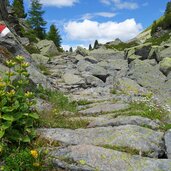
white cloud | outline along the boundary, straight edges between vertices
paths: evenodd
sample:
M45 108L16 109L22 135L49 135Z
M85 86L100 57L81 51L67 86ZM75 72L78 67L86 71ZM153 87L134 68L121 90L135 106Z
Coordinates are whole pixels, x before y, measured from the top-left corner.
M115 13L107 12L98 12L96 13L88 13L84 14L81 18L81 20L90 19L91 19L97 16L109 18L111 18L117 15Z
M95 15L103 17L111 18L117 15L115 13L105 12L97 12L99 13L95 13Z
M92 42L97 39L102 43L106 43L105 42L114 40L115 38L119 38L124 41L128 40L135 37L138 34L142 31L142 27L141 24L137 23L136 23L135 19L128 19L124 21L119 23L117 22L112 22L112 21L100 23L96 21L86 20L88 19L85 20L80 22L76 21L71 21L66 24L65 24L64 28L66 33L67 33L67 38L70 40L88 42Z
M72 46L68 45L62 45L62 47L65 51L69 51L69 50L71 46L74 52L77 48L79 46L87 49L88 47L86 45L82 44L77 44L79 45L70 45Z
M46 6L50 6L63 7L67 7L75 5L74 4L79 2L79 0L40 0L41 3Z
M133 10L138 8L139 7L137 3L133 2L124 1L124 2L120 0L100 0L100 2L106 4L106 5L110 5L114 4L116 8L121 9L128 9Z

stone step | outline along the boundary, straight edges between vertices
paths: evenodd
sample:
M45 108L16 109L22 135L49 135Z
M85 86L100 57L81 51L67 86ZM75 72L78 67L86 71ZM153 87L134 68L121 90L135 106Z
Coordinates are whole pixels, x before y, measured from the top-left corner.
M37 131L40 136L40 137L51 140L52 141L56 141L66 145L90 144L94 145L103 146L107 145L133 149L134 149L140 152L144 153L148 156L157 158L158 156L163 155L164 151L164 144L163 139L164 133L146 128L138 126L132 125L123 125L125 126L111 127L103 127L84 129L78 129L74 130L58 128L50 129L38 129Z
M74 146L71 146L58 149L53 149L50 155L52 157L54 166L56 166L56 168L61 168L65 170L80 171L171 171L171 160L167 159L154 159L143 157L136 155L131 155L126 153L104 148L91 145L78 145Z
M129 108L129 105L128 104L116 103L115 104L110 102L111 103L100 103L87 109L79 111L79 113L83 114L84 115L90 115L97 114L110 113L121 110L124 110Z

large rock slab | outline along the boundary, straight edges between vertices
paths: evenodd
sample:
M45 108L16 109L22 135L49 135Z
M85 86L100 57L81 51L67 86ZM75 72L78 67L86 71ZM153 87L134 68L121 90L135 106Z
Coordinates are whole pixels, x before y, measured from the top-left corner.
M89 51L82 47L78 46L75 52L77 52L75 53L83 56L84 56L84 57L89 55Z
M146 153L146 155L153 157L158 157L158 155L162 155L164 150L164 147L162 139L163 137L163 133L161 132L154 131L150 129L132 125L125 125L127 126L109 127L101 127L97 128L81 129L74 130L66 129L62 129L58 128L54 129L38 129L38 134L42 137L46 139L50 139L52 141L57 141L62 143L66 145L89 144L91 144L101 146L107 145L120 147L134 149L138 150L139 152Z
M115 83L115 85L114 83L116 89L121 91L122 93L130 95L131 94L137 95L141 94L145 94L147 91L138 84L137 83L137 82L131 79L127 78L119 78Z
M163 59L160 63L160 70L167 76L171 71L171 58L166 57L166 58Z
M90 56L96 57L95 58L99 61L108 60L112 59L110 60L115 59L124 59L124 52L120 52L108 49L108 50L101 48L100 49L96 49L92 51L90 51Z
M37 65L41 64L45 64L43 65L47 64L47 63L49 59L49 58L40 54L32 54L31 56L33 60L34 60Z
M82 78L78 75L76 75L72 73L65 73L63 76L63 78L66 84L70 85L77 84L78 85L79 84L83 84L84 82L83 78Z
M52 56L58 55L59 53L56 46L55 45L53 41L49 40L40 40L42 41L38 42L37 46L39 50L40 50L42 55L51 57Z
M57 149L56 151L54 148L50 155L51 155L53 159L53 163L58 169L58 167L62 168L66 170L71 170L76 171L74 170L87 171L96 171L94 170L103 171L171 171L171 160L165 159L162 160L156 159L147 158L135 155L131 156L130 154L125 153L99 147L90 145L79 145L75 146L70 146L65 148Z
M103 87L104 86L104 82L98 78L94 76L90 75L85 75L87 76L82 76L85 78L86 82L87 85L93 87Z
M152 66L148 60L143 61L139 60L136 60L131 63L130 68L129 74L128 74L130 78L137 81L137 83L143 87L147 88L154 91L155 92L159 92L159 90L163 88L164 82L165 84L166 79L165 75L159 70L159 66L158 65L154 66Z
M165 133L165 142L167 154L167 156L170 160L171 158L171 129L169 130Z
M80 111L81 114L88 115L99 114L117 111L124 109L126 109L130 106L126 104L121 104L105 103L101 103L99 104L98 104L92 107L85 110Z
M167 47L169 48L166 48L160 52L160 60L161 62L164 58L169 57L171 58L171 47Z
M157 129L161 126L160 125L158 121L154 121L150 119L138 116L120 116L118 117L113 119L102 117L98 118L97 116L97 119L96 119L88 125L89 128L98 127L106 127L110 126L115 127L113 126L128 125L132 125L147 126L152 128L153 129Z

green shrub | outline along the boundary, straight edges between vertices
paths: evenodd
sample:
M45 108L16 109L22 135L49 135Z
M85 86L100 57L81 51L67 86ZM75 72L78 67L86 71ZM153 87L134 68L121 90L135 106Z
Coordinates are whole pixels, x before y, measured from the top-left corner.
M31 44L26 46L25 45L25 49L31 54L35 53L39 54L40 52L40 50Z
M51 74L50 70L43 64L41 63L38 65L36 66L41 70L44 75L50 75Z
M17 56L14 60L10 60L6 62L6 64L9 68L8 72L6 72L4 78L0 78L0 136L1 142L8 142L19 143L23 142L28 143L35 137L35 131L33 126L34 122L38 119L38 115L37 114L32 108L33 108L33 104L35 103L33 99L33 93L31 92L26 91L26 88L29 82L28 79L29 75L26 69L29 65L27 62L24 62L24 58L21 56ZM13 81L14 77L15 75L15 81Z
M162 36L157 38L155 37L151 37L150 39L146 40L145 44L146 43L148 43L149 42L153 44L151 45L159 45L163 42L167 41L170 37L169 33L166 33Z

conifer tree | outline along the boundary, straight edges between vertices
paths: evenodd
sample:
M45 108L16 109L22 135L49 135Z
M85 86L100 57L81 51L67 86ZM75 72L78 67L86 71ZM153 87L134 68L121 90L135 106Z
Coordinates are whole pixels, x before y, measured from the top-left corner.
M71 52L73 52L73 48L71 47L70 46L69 52L73 53Z
M94 45L94 49L97 49L99 45L98 40L95 40Z
M31 0L31 7L28 13L29 17L28 15L28 22L30 26L34 31L36 36L41 39L44 39L45 37L45 28L46 22L43 18L44 11L42 9L42 4L38 1L40 0Z
M27 14L25 12L24 8L24 4L23 0L14 0L12 6L13 9L15 13L18 18L26 18ZM9 4L9 1L6 2Z
M165 15L169 14L170 12L171 14L171 2L170 0L167 4L165 12Z
M59 49L61 47L61 43L62 39L59 33L59 31L53 23L50 27L50 29L48 33L47 34L47 38L48 40L52 40Z
M91 44L89 44L89 45L89 49L91 52L92 48Z

